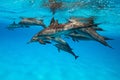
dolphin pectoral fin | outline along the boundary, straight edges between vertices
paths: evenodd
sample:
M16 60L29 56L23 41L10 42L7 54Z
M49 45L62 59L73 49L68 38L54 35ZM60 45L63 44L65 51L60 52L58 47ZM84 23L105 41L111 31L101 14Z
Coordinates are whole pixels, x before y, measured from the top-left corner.
M99 31L106 31L101 28L97 27L93 27L94 30Z
M75 56L75 61L78 57L80 56Z
M58 52L60 52L60 49L58 47Z
M43 41L46 43L51 44L51 42L49 41Z

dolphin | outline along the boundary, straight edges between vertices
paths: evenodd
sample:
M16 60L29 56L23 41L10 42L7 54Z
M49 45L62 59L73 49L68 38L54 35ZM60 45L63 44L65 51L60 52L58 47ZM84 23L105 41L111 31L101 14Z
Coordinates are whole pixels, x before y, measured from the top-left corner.
M65 36L71 37L73 41L77 41L78 42L80 40L86 40L86 41L90 40L94 40L94 39L86 35L82 34L75 33L71 33ZM103 36L104 39L107 40L113 40L113 39L106 37Z
M64 45L70 49L72 49L67 42L60 37L54 37L56 38L51 38L51 40L59 44Z
M51 37L49 36L43 36L43 38L39 38L38 34L39 36L39 31L37 34L36 33L28 43L27 41L28 44L32 42L39 42L41 44L46 44L46 41L44 40L51 40ZM52 25L48 27L55 27L56 26L56 22L54 18L54 16L51 20L50 25ZM45 26L43 30L46 28Z
M71 32L80 28L84 28L91 27L91 25L85 24L81 22L77 22L73 20L71 20L71 22L63 24L59 24L57 20L56 22L55 20L56 24L52 23L54 24L51 24L46 28L40 31L38 34L39 37L48 36L56 37L61 35L68 34ZM52 20L53 20L53 19L52 18Z
M28 43L30 43L30 42L37 42L37 41L40 42L42 44L44 43L45 44L45 43L50 43L50 41L53 41L60 44L62 44L65 45L70 48L70 47L66 41L63 40L60 36L57 36L57 37L51 37L51 36L43 36L42 38L39 38L39 33L38 33L32 37L32 39ZM52 18L50 23L51 26L49 26L50 28L54 28L54 29L57 28L58 25L59 25L58 21L54 19L54 17ZM46 42L47 41L47 42ZM48 42L49 41L49 42Z
M111 48L112 48L105 40L105 38L97 33L94 29L90 28L85 28L87 29L79 29L78 32L83 33L83 34L88 36L93 39L99 42L105 46L107 46Z
M96 30L93 27L97 26L96 24L94 24L93 19L91 19L88 21L89 22L83 25L90 26L86 28L81 28L76 30L79 34L82 34L88 36L89 38L91 38L101 43L101 44L103 44L104 46L107 46L109 47L112 48L105 40L105 38L97 33ZM81 24L80 24L81 22L78 21L74 19L70 19L68 23L72 22L71 23L74 23L74 25L76 25L79 26L80 25L81 26ZM91 26L91 27L90 27Z
M80 28L87 28L88 24L86 27L86 24L82 23L80 23L80 22L76 24L76 22L72 21L68 23L63 24L59 24L57 19L56 21L53 16L53 18L51 20L50 25L46 28L45 28L37 33L30 42L34 42L34 38L39 38L35 41L39 41L40 39L40 43L43 43L41 44L46 43L46 40L47 41L51 41L51 40L55 42L61 43L65 45L65 44L68 45L68 44L64 42L61 38L57 38L61 36L61 35L65 35L70 33L74 31L74 30L78 30ZM51 43L49 42L47 42L47 43Z
M42 37L42 39L38 37L38 34L37 34L33 36L29 42L26 43L29 44L33 42L39 42L41 44L46 45L48 42L48 44L52 43L48 40L50 40L50 37L44 37L44 40Z
M13 30L17 28L22 28L22 26L18 24L16 24L15 20L12 24L8 25L7 29L9 30Z
M56 44L53 46L57 47L59 52L61 51L59 50L62 50L69 53L75 57L76 60L79 56L78 56L73 52L71 48L70 48L65 45L60 44Z
M33 25L37 26L35 25L39 26L43 26L41 27L46 28L46 25L44 24L42 19L38 20L34 18L25 18L21 17L21 20L18 24L25 26L28 26L26 27L31 26L35 26Z

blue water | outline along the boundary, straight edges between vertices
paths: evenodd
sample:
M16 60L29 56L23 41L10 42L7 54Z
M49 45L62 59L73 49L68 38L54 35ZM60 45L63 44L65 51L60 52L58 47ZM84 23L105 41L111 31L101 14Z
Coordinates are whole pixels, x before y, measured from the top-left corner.
M26 44L31 38L35 33L39 32L42 28L43 27L33 26L35 27L15 29L14 31L7 30L6 27L14 21L19 22L19 17L21 16L28 17L32 17L43 18L46 25L47 24L48 25L52 17L52 13L50 12L49 8L41 7L41 5L43 1L41 0L0 0L0 80L120 80L120 7L119 5L120 1L118 0L108 0L109 3L108 6L103 9L98 9L98 7L90 7L96 4L90 5L80 7L70 8L59 10L58 10L54 16L56 20L57 19L61 22L65 23L65 18L67 18L70 16L81 16L86 17L93 16L97 16L96 22L100 22L104 23L99 26L105 30L105 31L101 32L97 32L103 35L111 38L115 40L111 40L107 41L114 49L113 49L106 47L99 43L95 41L87 41L73 42L73 41L69 39L65 39L70 45L75 53L80 56L76 61L73 56L63 51L59 53L56 48L52 45L48 44L49 45L41 45L37 43ZM99 1L103 4L105 0L78 0L83 2L87 1L91 1L91 4L95 1ZM73 1L79 1L77 0L63 0L68 3Z

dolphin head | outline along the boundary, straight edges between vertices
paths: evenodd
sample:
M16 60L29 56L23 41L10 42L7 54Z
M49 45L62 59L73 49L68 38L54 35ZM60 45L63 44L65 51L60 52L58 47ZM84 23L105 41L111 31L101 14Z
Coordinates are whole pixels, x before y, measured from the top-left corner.
M33 42L37 42L39 40L38 37L34 37L28 42L26 43L28 44Z

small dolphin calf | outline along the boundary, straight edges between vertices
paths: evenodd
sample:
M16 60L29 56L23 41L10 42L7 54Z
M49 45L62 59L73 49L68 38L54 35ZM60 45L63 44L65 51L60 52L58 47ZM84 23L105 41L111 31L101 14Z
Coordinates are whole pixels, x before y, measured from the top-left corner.
M76 60L79 56L76 55L72 50L72 49L64 45L60 44L56 44L53 46L57 47L59 52L61 51L59 50L62 50L71 54L75 57Z

